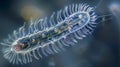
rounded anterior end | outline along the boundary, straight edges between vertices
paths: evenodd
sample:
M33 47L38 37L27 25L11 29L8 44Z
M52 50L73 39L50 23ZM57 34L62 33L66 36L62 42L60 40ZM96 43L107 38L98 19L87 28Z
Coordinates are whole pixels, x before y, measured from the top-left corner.
M90 20L90 16L86 13L83 13L79 14L79 19L83 22L88 22Z
M18 44L14 45L13 46L14 51L16 51L17 52L22 50L25 46L24 44L19 44L21 45Z
M28 46L27 44L23 43L22 43L17 42L13 44L12 49L14 51L18 53L26 49Z
M79 18L79 22L80 20L79 26L83 26L87 24L90 20L90 17L88 13L82 12L84 13L79 13L75 15Z

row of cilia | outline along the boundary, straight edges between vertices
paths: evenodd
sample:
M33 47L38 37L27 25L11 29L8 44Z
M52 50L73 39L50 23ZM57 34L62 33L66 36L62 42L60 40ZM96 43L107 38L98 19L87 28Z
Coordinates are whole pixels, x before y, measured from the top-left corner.
M95 12L95 11L94 7L90 7L89 5L85 4L71 4L73 5L66 6L63 10L59 10L59 11L55 13L55 12L49 17L51 18L37 19L34 21L31 20L32 23L26 28L26 25L24 25L17 30L14 31L12 35L9 35L7 39L3 40L5 41L0 43L3 45L3 54L5 58L6 59L10 62L14 64L25 64L31 62L32 62L32 58L39 59L43 57L43 56L47 56L50 54L58 53L59 52L66 49L65 48L65 47L70 46L77 44L78 40L81 39L82 39L87 36L87 35L92 33L98 22L96 22L97 18L98 18Z

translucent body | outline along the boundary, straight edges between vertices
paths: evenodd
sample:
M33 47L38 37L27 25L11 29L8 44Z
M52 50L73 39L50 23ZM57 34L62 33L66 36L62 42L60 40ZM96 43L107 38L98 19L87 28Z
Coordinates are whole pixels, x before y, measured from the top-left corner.
M1 44L9 46L4 48L6 49L3 50L4 57L10 61L10 62L18 64L19 63L25 63L32 62L32 57L36 58L37 59L42 58L42 56L47 56L50 54L52 54L60 52L60 51L65 49L66 46L75 45L79 39L81 39L89 34L91 34L96 26L97 22L96 23L97 16L94 11L94 9L93 7L89 7L89 5L83 4L74 4L72 5L66 6L64 10L61 10L56 13L53 13L50 18L39 19L31 22L36 22L31 24L26 31L24 26L19 29L18 31L14 31L13 34L13 36L9 36L8 42L3 43ZM11 39L11 37L13 38L15 39Z

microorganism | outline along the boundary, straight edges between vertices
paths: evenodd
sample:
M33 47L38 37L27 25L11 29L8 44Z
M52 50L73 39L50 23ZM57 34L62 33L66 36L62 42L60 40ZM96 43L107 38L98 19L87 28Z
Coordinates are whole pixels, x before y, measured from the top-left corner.
M62 9L57 12L53 12L53 14L49 17L48 17L41 19L37 19L34 21L30 21L35 23L31 23L27 29L25 24L17 30L14 31L12 35L9 35L7 39L3 40L5 41L0 44L4 46L3 51L4 58L5 58L10 62L14 64L25 64L31 62L32 62L33 58L38 59L42 58L43 56L47 56L51 54L59 53L61 51L65 50L65 47L76 45L76 44L78 41L78 40L82 39L93 32L94 30L94 29L99 22L95 21L100 17L96 15L95 8L90 6L91 5L83 4L74 4L66 6L64 9Z

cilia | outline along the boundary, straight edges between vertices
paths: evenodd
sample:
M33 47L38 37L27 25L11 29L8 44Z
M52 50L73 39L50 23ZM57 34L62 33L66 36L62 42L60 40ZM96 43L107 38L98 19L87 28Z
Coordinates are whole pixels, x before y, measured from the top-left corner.
M1 42L1 45L4 45L2 53L3 51L4 58L5 58L10 62L14 64L25 64L31 62L32 62L32 58L39 59L43 57L43 56L47 56L50 54L58 53L59 52L65 49L65 47L69 46L74 45L78 42L79 39L82 39L93 32L94 30L94 29L99 22L97 22L97 19L101 17L99 16L97 14L96 16L95 7L92 7L86 4L74 4L67 6L63 9L55 13L55 11L49 18L39 19L32 21L34 23L31 23L26 29L26 25L24 25L17 30L13 32L13 34L8 36L8 38L3 41L5 42Z

